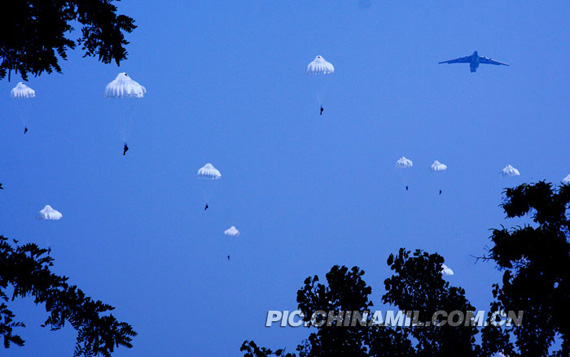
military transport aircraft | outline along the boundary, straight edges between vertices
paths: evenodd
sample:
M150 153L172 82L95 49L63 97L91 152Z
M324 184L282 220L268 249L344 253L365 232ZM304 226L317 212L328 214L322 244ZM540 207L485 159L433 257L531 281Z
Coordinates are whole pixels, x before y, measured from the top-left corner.
M483 64L488 64L501 65L510 66L506 63L500 62L487 57L479 56L476 50L472 55L451 60L439 62L440 65L445 63L449 64L458 63L470 63L470 72L476 72L477 68L478 68L480 63Z

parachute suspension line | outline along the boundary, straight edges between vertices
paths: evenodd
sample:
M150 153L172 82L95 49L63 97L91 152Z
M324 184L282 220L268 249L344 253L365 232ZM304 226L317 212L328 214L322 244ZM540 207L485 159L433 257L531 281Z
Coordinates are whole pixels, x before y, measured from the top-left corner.
M125 99L121 104L120 102L120 110L121 112L119 120L119 131L122 139L125 144L128 140L129 135L128 130L128 116L127 111L125 107L127 104L125 101L129 99Z
M146 92L146 88L130 78L125 72L117 74L119 75L105 87L104 98L114 99L118 101L117 105L120 107L117 111L117 127L125 145L129 138L136 106L135 101L142 98Z
M208 204L217 182L222 176L219 170L216 169L211 163L207 163L207 164L199 169L197 173L197 177L201 182L203 197L204 195L205 211L208 207Z
M309 63L307 67L306 74L312 77L313 82L315 82L317 99L319 106L323 108L328 80L327 81L329 75L334 73L334 67L331 63L326 61L321 55L318 55L313 61Z
M29 87L22 82L20 82L11 90L10 97L16 101L15 106L21 121L25 128L27 129L29 114L29 110L30 100L35 97L35 90Z
M27 119L29 115L27 105L22 100L18 99L16 101L16 105L18 113L19 118L21 122L24 127L27 127L28 123Z
M133 126L133 120L137 112L137 106L135 102L137 100L130 98L122 100L120 104L121 108L120 124L120 133L124 142L126 142L129 140Z
M317 97L318 103L321 107L324 103L325 95L325 90L324 88L320 88L317 93Z

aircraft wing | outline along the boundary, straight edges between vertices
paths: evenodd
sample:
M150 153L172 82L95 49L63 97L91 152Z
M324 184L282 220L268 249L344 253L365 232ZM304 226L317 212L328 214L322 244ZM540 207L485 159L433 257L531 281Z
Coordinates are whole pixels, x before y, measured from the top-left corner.
M488 64L501 65L509 66L509 64L503 62L497 61L487 57L480 57L479 60L480 63Z
M471 56L467 56L465 57L461 57L459 58L446 61L439 62L439 64L443 64L462 63L470 63L471 61Z

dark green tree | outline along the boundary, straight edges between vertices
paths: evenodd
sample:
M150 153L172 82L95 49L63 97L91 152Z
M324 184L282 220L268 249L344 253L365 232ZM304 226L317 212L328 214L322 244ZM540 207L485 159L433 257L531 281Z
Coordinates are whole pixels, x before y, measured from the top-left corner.
M504 270L502 285L495 284L493 291L495 299L491 310L507 310L524 311L523 326L500 329L490 326L484 329L483 336L489 352L493 352L491 346L500 346L510 356L516 355L513 345L509 341L509 333L516 338L515 344L520 356L547 356L558 332L561 339L560 350L551 353L562 356L570 356L570 250L569 235L570 223L567 212L570 202L570 186L566 185L556 188L551 184L542 181L535 184L524 184L517 187L505 190L505 201L502 206L508 218L529 217L533 223L508 229L504 228L493 230L491 238L494 245L490 250L489 259L493 260L500 269Z
M363 279L364 271L356 267L334 266L326 276L326 283L320 283L318 276L308 277L297 294L298 307L303 313L305 322L309 322L317 329L296 348L300 357L373 356L441 356L450 355L475 356L481 351L475 344L476 327L453 327L447 326L437 327L431 326L410 328L382 326L371 324L372 314L366 314L373 305L369 298L372 291ZM383 297L383 302L395 305L402 310L422 310L417 322L431 322L431 315L440 310L452 311L457 310L465 311L474 309L465 298L463 289L450 286L442 277L441 271L442 257L436 254L430 255L419 250L414 253L401 249L398 256L391 255L387 262L396 274L385 281L386 293ZM245 341L241 349L251 347L246 351L258 353L244 355L259 357L271 356L265 349L257 347L253 341ZM334 312L338 317L340 312L358 311L360 316L353 314L342 320L336 320L316 314L317 311ZM365 321L363 325L352 321Z
M319 311L329 312L334 311L338 315L348 311L358 311L362 314L372 306L369 296L372 290L362 278L365 272L356 267L349 269L344 266L333 266L330 272L326 274L326 285L319 283L319 276L309 277L305 280L304 285L297 293L298 306L304 316L304 321L311 322L313 314ZM355 326L339 327L343 322L327 317L320 320L330 320L330 324L325 321L315 321L315 323L324 323L315 333L311 333L307 340L298 348L301 357L326 356L367 356L368 350L367 346L362 342L366 340L367 327Z
M0 80L13 71L20 74L23 79L27 79L28 74L39 75L44 72L50 73L54 70L61 73L59 59L67 59L67 51L72 50L79 45L84 52L84 56L94 56L104 63L114 61L119 65L122 60L126 59L127 52L124 46L128 44L124 36L125 32L129 33L136 28L133 18L118 14L113 0L19 0L17 1L5 1L0 7ZM81 25L81 33L71 38L73 21Z
M53 263L53 259L49 254L49 250L39 248L36 244L29 244L19 245L15 239L12 245L6 237L0 236L0 334L3 338L4 348L9 348L11 344L23 346L25 341L15 333L15 329L26 326L21 322L16 321L14 313L9 308L8 303L12 300L32 295L36 304L43 304L49 315L42 326L48 326L53 330L58 330L68 323L78 332L74 356L110 356L116 347L121 346L132 348L132 338L137 334L128 323L118 321L109 311L114 311L114 307L92 299L84 294L77 286L69 285L67 277L55 275L49 270ZM7 293L8 288L12 288L11 298Z
M471 325L470 318L465 326L468 311L475 311L474 307L467 301L463 288L450 286L449 282L443 279L441 271L444 258L437 254L429 254L418 249L413 253L402 248L396 256L390 255L387 263L396 274L385 280L385 292L382 302L396 306L402 311L418 311L417 321L422 325L410 328L410 333L417 342L415 346L415 356L478 356L481 348L475 344L475 336L478 332L477 327ZM459 311L464 314L462 319L457 315L455 322L447 320L443 326L434 326L433 317L438 311L452 312ZM451 327L450 323L459 324Z
M268 357L272 356L281 357L295 357L295 354L285 353L285 349L279 349L273 352L271 349L263 347L258 347L254 341L244 341L239 351L245 352L244 357Z

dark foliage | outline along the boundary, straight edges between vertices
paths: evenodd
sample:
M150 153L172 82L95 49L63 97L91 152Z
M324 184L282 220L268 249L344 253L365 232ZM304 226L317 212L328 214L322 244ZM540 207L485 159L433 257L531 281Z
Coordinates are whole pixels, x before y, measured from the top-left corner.
M529 216L535 224L511 229L494 229L491 238L494 244L490 251L490 257L504 273L501 285L495 283L493 293L496 300L492 306L493 310L524 310L524 322L522 328L500 329L489 327L484 330L485 340L490 340L489 345L501 345L509 355L515 355L513 345L509 343L508 333L511 332L517 338L515 344L522 356L547 356L556 334L560 334L562 342L560 350L552 353L556 355L569 356L570 351L570 245L568 241L569 225L567 210L570 203L570 186L564 185L556 189L550 183L540 182L534 184L525 184L505 191L506 199L502 206L508 218Z
M254 341L244 341L239 351L245 352L244 357L268 357L272 356L283 357L295 357L295 354L285 353L285 349L279 349L274 352L270 349L263 347L258 347Z
M464 288L450 286L449 282L443 279L441 272L444 258L437 254L431 254L417 250L413 253L402 248L396 256L390 254L387 263L396 274L385 280L386 293L383 297L383 302L397 306L401 310L408 311L419 310L418 322L426 326L417 326L410 329L410 334L417 340L415 355L422 356L444 356L448 355L475 356L479 354L480 350L475 344L475 336L478 332L476 327L460 325L452 327L448 324L441 326L433 326L432 316L439 311L460 311L464 312L476 310L466 299Z
M327 284L320 284L318 276L309 277L305 280L304 285L297 293L297 300L299 308L303 313L305 321L310 321L314 311L333 311L337 312L346 311L358 311L362 314L373 304L369 299L371 289L362 278L365 272L356 267L349 269L344 266L334 266L326 276ZM317 333L311 333L308 339L298 349L301 357L324 356L367 356L368 348L362 342L367 339L368 328L359 326L338 327L335 320L332 327L325 324L317 329Z
M12 344L23 346L25 341L18 335L14 334L15 327L24 327L23 323L14 320L15 316L9 309L8 302L13 299L33 296L35 304L44 304L48 317L42 327L49 326L53 331L62 328L67 321L78 332L74 356L110 356L116 347L121 346L132 348L131 342L136 333L129 324L117 320L112 314L108 314L114 307L92 299L84 294L77 286L69 285L67 277L55 275L50 271L53 261L49 250L40 248L34 244L19 245L14 239L13 246L6 237L0 236L0 302L0 335L4 340L4 345L6 349ZM12 297L6 295L9 287L13 288Z
M330 327L325 323L320 326L314 326L316 332L311 333L307 339L296 348L300 357L373 356L377 357L400 356L443 356L448 355L477 356L481 348L475 345L476 328L467 326L453 327L415 327L411 328L380 326L371 324L372 314L365 315L373 305L369 298L372 291L363 279L364 271L356 267L334 266L326 276L326 283L319 283L318 276L309 277L305 280L304 285L297 293L297 302L306 322L322 323L324 319L313 319L313 314L318 311L358 311L362 316L366 316L364 325L334 321ZM393 304L402 310L420 310L425 311L418 320L431 321L432 313L441 310L475 310L465 298L463 289L450 286L442 277L441 272L442 257L436 254L430 255L419 250L414 253L401 249L397 257L391 255L387 263L396 274L385 281L386 293L383 297L383 302ZM260 357L271 356L271 350L260 348L252 341L245 341L241 349L250 353L244 356Z
M13 71L20 74L26 80L29 73L38 76L44 72L50 73L54 70L61 73L59 59L67 59L67 51L72 50L79 45L84 52L84 57L92 56L105 63L116 62L118 66L122 60L126 59L127 52L124 46L128 44L124 36L125 32L129 33L136 28L133 18L116 14L117 9L112 0L20 0L16 1L4 1L0 7L0 80ZM71 24L76 21L81 25L81 34L72 39L69 36L74 29Z

